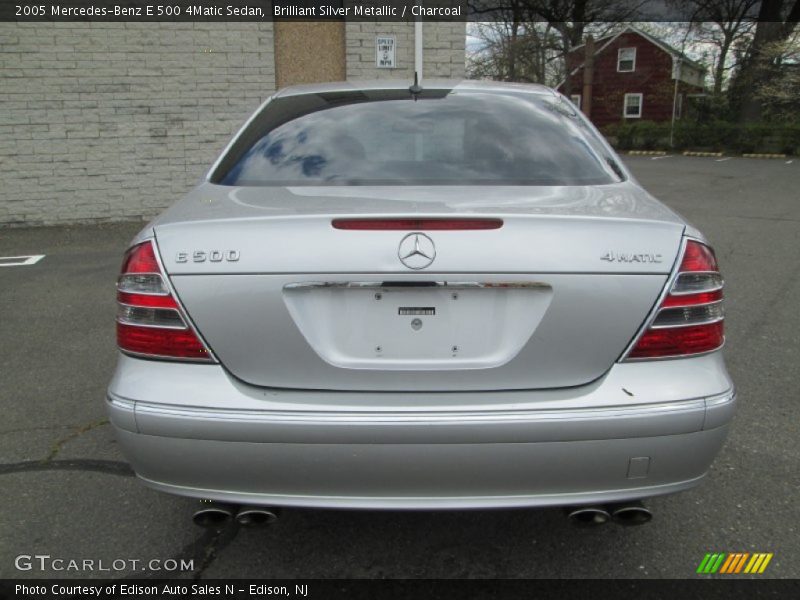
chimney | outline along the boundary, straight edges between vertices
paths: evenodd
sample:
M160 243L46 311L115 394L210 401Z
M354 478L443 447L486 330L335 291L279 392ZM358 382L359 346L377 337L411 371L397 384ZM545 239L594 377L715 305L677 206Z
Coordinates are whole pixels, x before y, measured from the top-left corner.
M583 73L583 87L581 101L581 109L587 118L591 118L593 77L595 45L594 40L592 35L588 35L585 44L585 57Z

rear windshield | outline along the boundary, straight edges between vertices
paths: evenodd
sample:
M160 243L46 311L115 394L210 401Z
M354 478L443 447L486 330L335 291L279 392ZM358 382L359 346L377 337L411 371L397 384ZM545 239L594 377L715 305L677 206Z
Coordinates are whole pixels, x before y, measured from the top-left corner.
M591 185L618 182L622 175L601 143L566 103L550 95L518 93L501 94L470 91L426 90L416 100L406 90L375 92L346 92L295 96L273 100L253 121L223 159L211 180L224 185L245 186L357 185Z

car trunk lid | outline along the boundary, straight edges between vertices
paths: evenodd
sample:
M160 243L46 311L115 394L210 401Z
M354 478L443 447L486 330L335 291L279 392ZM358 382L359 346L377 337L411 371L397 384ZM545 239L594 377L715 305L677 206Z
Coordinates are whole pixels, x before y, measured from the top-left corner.
M204 216L181 217L181 206L154 224L164 265L185 309L219 360L233 375L250 384L283 388L405 391L486 390L552 388L585 384L602 375L618 358L639 329L662 290L679 249L683 225L667 211L616 186L604 193L569 188L483 189L467 188L434 190L426 187L416 196L406 189L311 188L286 190L237 188L221 200L210 199ZM490 218L503 220L498 229L428 231L336 229L331 221L342 217L421 218ZM424 235L436 252L429 267L407 266L402 261L401 243L409 236Z

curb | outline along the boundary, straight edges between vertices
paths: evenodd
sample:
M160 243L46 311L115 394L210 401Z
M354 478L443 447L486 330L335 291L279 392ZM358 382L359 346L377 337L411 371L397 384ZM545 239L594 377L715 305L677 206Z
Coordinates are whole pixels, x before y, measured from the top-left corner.
M634 155L647 156L651 155L662 156L666 155L666 151L658 151L652 150L654 151L640 150L631 150L633 151L628 151L628 155Z
M715 152L693 151L684 151L683 154L684 156L707 157L722 157L724 153L720 152Z
M746 153L741 156L745 158L760 158L769 159L782 158L786 158L786 154L780 153Z

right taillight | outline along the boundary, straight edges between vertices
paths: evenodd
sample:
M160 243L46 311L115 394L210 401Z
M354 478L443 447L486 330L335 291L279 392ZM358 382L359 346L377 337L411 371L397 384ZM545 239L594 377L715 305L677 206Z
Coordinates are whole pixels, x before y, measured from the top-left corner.
M157 260L152 241L147 241L130 248L125 256L117 285L117 342L120 349L125 352L149 358L175 360L211 361L210 353L194 331L189 327L177 301L167 286L166 277Z
M650 359L688 356L709 352L720 348L724 342L723 321L724 317L723 298L723 282L713 250L709 246L694 240L687 240L681 262L668 294L662 300L647 328L627 355L626 359Z

